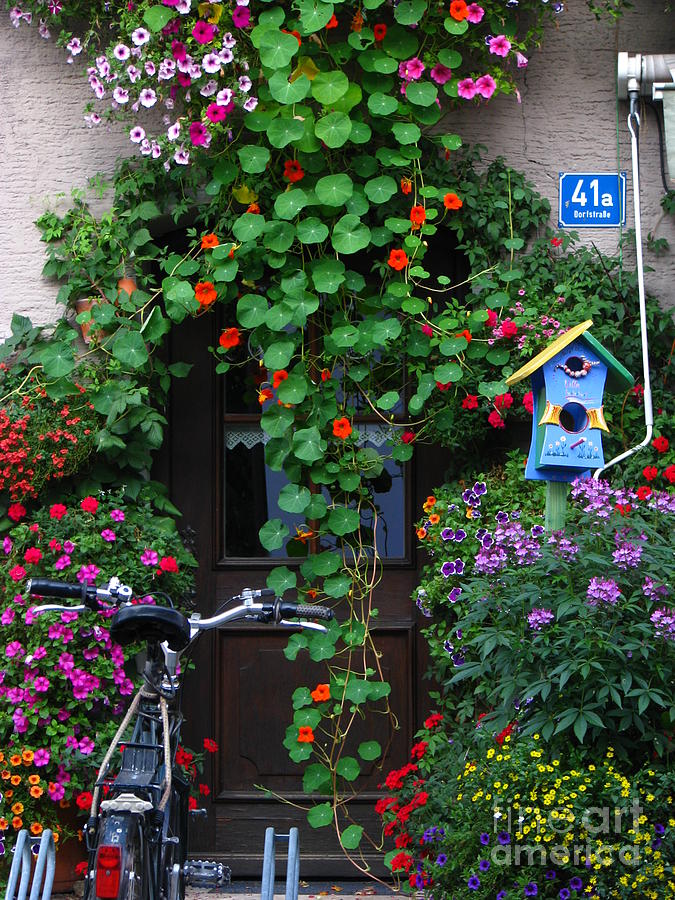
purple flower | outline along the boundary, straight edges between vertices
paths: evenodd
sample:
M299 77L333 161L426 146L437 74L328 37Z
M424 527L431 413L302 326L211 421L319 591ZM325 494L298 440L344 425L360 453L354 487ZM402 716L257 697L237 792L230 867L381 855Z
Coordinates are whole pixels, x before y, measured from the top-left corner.
M448 596L448 600L452 603L456 603L462 593L462 589L458 587L454 587L450 592Z
M112 530L108 529L104 529L101 533L101 537L107 542L113 543L116 539L116 535Z
M467 885L469 889L474 891L478 889L481 883L479 879L476 875L472 875L468 880Z
M535 631L540 631L543 625L547 624L554 620L555 617L551 610L534 608L527 616L530 628Z
M507 56L511 48L511 42L507 39L505 35L499 35L490 39L488 45L490 53L503 57Z
M460 543L466 538L467 534L464 530L460 528L455 533L454 538L455 542Z
M189 134L192 144L196 146L207 146L209 142L209 134L205 125L199 121L193 121L189 127Z
M158 564L159 558L157 552L151 549L146 548L141 556L141 563L146 566L153 566Z
M487 833L481 833L480 838L479 837L480 843L484 846L489 845L490 841L490 835Z
M636 545L630 542L618 540L618 534L615 538L617 548L613 554L613 560L619 569L626 570L629 568L637 568L639 564L642 553L642 547Z
M12 658L22 656L24 655L25 651L22 645L19 641L16 640L11 642L6 646L5 651L5 656L8 658Z
M39 676L35 678L33 684L33 688L36 693L45 693L49 689L50 683L49 679L44 676Z
M425 66L419 58L414 57L406 61L400 62L398 72L400 77L406 81L417 80L421 77L425 69Z
M501 890L496 896L496 900L503 900L507 897L507 893L506 890Z
M442 853L440 854L439 854L436 860L436 865L441 866L445 865L447 861L447 855L443 853Z
M497 839L499 844L503 846L508 845L511 840L510 833L503 831L498 833Z
M538 887L535 882L530 882L525 886L524 891L525 896L536 896L538 893Z
M71 563L71 558L66 554L64 554L55 561L54 568L60 571L68 567Z
M503 511L498 511L495 517L497 522L502 525L508 524L509 520L509 514Z
M441 534L441 538L445 541L454 540L454 533L453 529L447 527L442 530Z
M654 611L650 617L650 620L655 629L655 636L664 638L666 640L671 640L675 641L675 610L664 606Z
M9 537L5 537L3 541L3 548L4 552L8 555L12 551L13 545L12 541Z
M665 835L666 830L664 825L659 823L655 823L653 827L654 827L654 831L657 835L661 836Z
M202 44L209 43L214 39L216 32L216 28L212 24L199 20L196 23L192 30L192 35L197 42Z
M597 577L591 578L587 591L588 604L592 606L596 606L598 600L612 605L616 604L621 593L619 586L613 579L604 579Z
M488 860L484 859L480 861L479 866L479 870L482 872L486 872L488 871L490 867L490 863Z
M83 739L79 741L79 751L84 755L90 755L94 751L95 747L94 741L90 737L86 736Z
M50 751L45 748L40 748L35 751L33 761L35 766L38 767L46 766L49 762L51 757Z
M232 19L233 23L236 28L245 28L249 26L251 16L249 7L237 6L232 15Z
M574 876L570 881L569 885L572 890L576 891L580 891L583 887L583 882L580 877Z
M522 52L516 51L517 67L519 68L523 68L527 67L529 62L528 58L521 53Z
M483 19L484 13L484 9L474 2L468 5L467 10L467 19L470 23L475 24L479 23Z
M485 99L490 99L496 89L496 83L493 77L489 74L485 74L478 78L475 83L477 93Z
M63 549L66 554L72 554L72 553L75 549L75 545L70 541L66 541L65 543L64 541Z
M553 870L547 870L544 875L545 879L550 880L554 880L556 877L556 872Z
M478 497L485 495L487 492L487 486L485 482L476 482L473 487L473 491Z
M78 581L81 583L85 582L90 585L95 584L96 578L100 573L100 569L94 564L92 563L85 566L82 566L76 576Z

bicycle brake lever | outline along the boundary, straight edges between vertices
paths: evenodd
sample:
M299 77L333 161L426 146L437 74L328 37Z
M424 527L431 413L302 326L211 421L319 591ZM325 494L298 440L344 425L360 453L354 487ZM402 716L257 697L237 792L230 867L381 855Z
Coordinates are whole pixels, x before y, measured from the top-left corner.
M47 604L39 606L29 607L34 615L38 615L44 612L56 611L75 612L83 612L87 610L86 605L67 606L59 604Z
M279 626L294 628L298 628L326 633L327 631L326 627L318 623L311 622L300 620L291 621L282 619L276 624Z

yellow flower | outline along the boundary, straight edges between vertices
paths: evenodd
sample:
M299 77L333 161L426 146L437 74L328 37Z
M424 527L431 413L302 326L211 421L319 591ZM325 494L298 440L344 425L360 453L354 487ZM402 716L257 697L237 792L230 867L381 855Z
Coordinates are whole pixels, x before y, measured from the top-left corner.
M487 752L486 757L487 759L491 759L495 756L495 752L494 748L490 748Z

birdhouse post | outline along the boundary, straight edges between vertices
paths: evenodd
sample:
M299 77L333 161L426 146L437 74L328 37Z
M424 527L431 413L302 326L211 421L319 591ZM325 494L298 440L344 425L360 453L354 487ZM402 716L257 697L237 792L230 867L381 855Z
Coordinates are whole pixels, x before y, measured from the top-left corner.
M604 465L602 432L610 432L603 414L603 397L605 392L620 392L630 389L634 380L630 373L587 331L593 320L586 320L563 334L506 380L508 386L530 377L533 397L533 417L531 443L525 473L526 479L547 481L546 528L551 531L563 528L568 483Z

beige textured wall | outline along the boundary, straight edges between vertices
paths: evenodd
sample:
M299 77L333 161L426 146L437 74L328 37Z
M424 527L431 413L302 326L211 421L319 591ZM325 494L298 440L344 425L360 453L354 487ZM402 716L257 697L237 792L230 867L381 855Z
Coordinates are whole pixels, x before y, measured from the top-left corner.
M129 152L130 144L121 129L87 128L81 112L91 93L77 66L65 65L65 53L51 41L42 41L35 28L13 29L5 12L0 13L0 148L3 169L0 184L0 336L7 335L13 311L30 316L36 324L51 321L58 313L55 286L40 277L45 255L33 222L57 195L85 185L87 178L98 171L110 172L117 153ZM550 201L556 214L559 171L612 171L617 167L617 136L615 88L616 50L649 53L675 53L675 14L664 14L664 0L637 0L635 12L627 13L616 27L593 20L583 0L568 0L568 10L557 19L557 27L549 29L543 49L533 53L521 86L522 104L511 97L499 97L478 111L470 104L452 115L449 127L467 140L487 144L491 158L501 153L515 167L523 170ZM656 271L647 274L647 288L658 295L665 306L675 306L675 229L672 219L665 219L659 206L662 189L659 171L658 135L653 113L647 112L642 129L641 160L643 230L667 238L673 249L659 260L646 253L646 260ZM617 249L618 230L584 230L581 237L608 252ZM625 123L626 103L619 104L619 165L630 172L630 147ZM629 177L628 226L632 226L632 184Z

